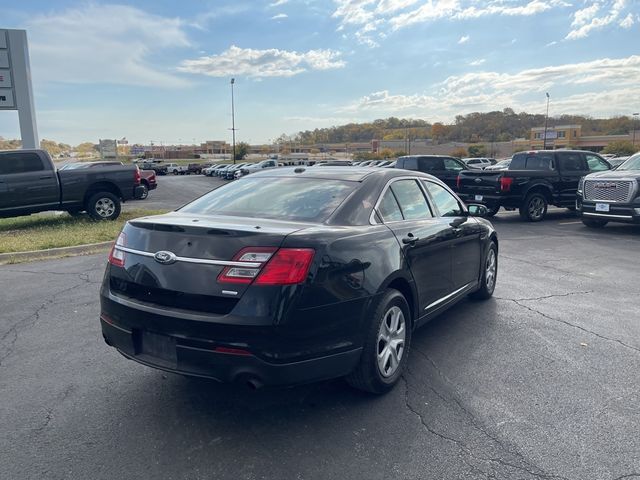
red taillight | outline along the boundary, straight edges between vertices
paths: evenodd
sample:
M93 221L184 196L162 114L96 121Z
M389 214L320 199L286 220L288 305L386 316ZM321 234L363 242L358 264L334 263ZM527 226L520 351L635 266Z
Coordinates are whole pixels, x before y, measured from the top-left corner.
M458 190L460 190L461 184L461 177L462 176L458 175L456 181L456 186Z
M140 185L141 181L141 176L139 168L136 165L136 168L134 172L134 184L136 185Z
M123 250L117 249L117 246L125 246L126 242L126 236L122 231L118 237L109 254L108 261L110 264L119 267L124 267L125 259L125 253Z
M511 177L501 177L500 182L500 187L502 192L509 192L513 183L513 178Z
M306 278L315 253L313 249L299 248L284 248L277 251L271 260L266 265L255 280L255 285L290 285L302 283Z
M276 247L246 247L238 252L233 258L232 261L244 262L259 263L259 266L241 266L225 267L218 277L218 282L224 283L245 284L251 283L258 274L261 268L271 257L277 249Z
M313 249L299 248L283 248L278 250L274 247L246 247L233 257L233 261L250 263L247 267L242 265L226 267L218 277L218 282L223 283L247 284L264 285L290 285L302 283L306 278L315 253Z
M249 356L253 355L249 351L242 349L227 347L223 347L219 346L214 348L214 352L241 356Z

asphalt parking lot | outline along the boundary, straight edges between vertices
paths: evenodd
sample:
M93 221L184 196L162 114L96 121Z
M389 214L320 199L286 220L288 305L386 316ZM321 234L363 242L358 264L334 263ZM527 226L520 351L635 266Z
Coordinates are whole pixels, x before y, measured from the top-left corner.
M536 224L522 223L516 213L499 213L494 222L500 236L500 261L498 283L494 298L484 303L464 301L414 334L409 370L400 384L385 397L372 397L352 390L339 380L289 389L256 391L163 373L126 360L103 343L98 320L98 290L106 260L104 254L5 266L0 266L2 309L0 316L0 478L17 479L155 478L160 479L385 479L616 479L640 477L640 309L638 294L640 227L613 224L600 231L589 230L566 210L554 210L547 221ZM220 184L215 178L189 177L160 177L160 186L145 202L130 202L135 208L174 208Z

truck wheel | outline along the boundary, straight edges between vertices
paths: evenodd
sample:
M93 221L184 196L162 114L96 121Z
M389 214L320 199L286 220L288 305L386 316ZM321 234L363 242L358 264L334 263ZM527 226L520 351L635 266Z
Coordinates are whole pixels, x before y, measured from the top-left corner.
M582 221L584 225L590 228L602 228L607 225L608 221L607 220L583 218Z
M498 271L498 262L497 247L495 243L492 241L487 252L484 265L480 288L468 296L476 300L484 300L488 299L492 296L495 289Z
M359 363L353 372L347 376L346 380L353 387L370 393L381 394L390 390L399 381L407 361L411 339L411 330L410 311L405 297L398 291L394 289L388 289L380 297L373 310Z
M498 205L491 208L490 208L485 216L486 218L490 218L495 216L499 211L500 209L500 205Z
M147 198L149 194L149 190L146 184L141 184L141 192L139 198L141 200L143 200Z
M119 198L115 195L109 192L100 192L91 196L88 201L85 209L92 219L97 220L115 220L119 216L121 209L121 203Z
M519 212L522 219L532 222L537 222L543 220L546 214L548 206L547 200L544 194L538 192L534 192L527 195L523 204L519 209Z
M173 170L173 175L177 175L179 174L178 170Z

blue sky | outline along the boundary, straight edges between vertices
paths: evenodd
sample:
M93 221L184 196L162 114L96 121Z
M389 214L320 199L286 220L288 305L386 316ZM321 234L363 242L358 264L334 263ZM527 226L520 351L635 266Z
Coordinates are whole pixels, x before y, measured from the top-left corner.
M235 77L237 139L254 143L267 142L283 133L391 116L424 118L429 121L452 121L456 115L511 107L517 111L544 112L547 90L551 96L550 114L579 113L605 117L640 111L640 0L395 0L139 1L126 3L24 0L15 3L4 0L1 28L26 28L29 40L40 137L74 144L106 138L127 138L132 142L192 143L211 139L230 140L230 77ZM11 139L19 136L16 112L0 112L0 136Z

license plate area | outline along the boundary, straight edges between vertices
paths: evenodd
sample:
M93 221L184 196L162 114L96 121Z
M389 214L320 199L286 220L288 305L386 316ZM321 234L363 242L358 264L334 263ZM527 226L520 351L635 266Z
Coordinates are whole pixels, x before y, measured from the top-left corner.
M175 366L177 362L176 339L170 336L153 333L154 332L141 331L139 335L139 346L138 351L140 355L149 357L171 366Z
M595 208L596 211L599 212L609 212L610 210L610 205L605 203L596 203Z

